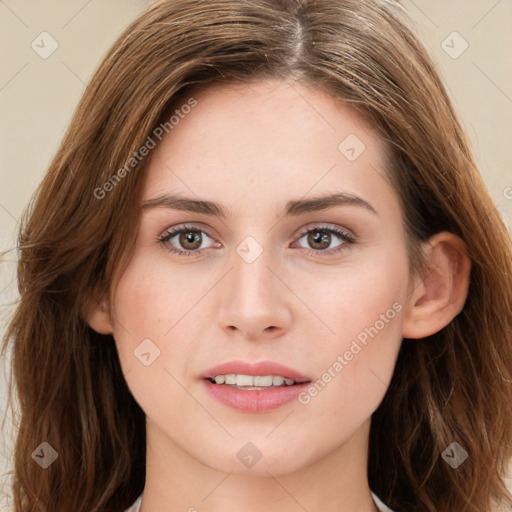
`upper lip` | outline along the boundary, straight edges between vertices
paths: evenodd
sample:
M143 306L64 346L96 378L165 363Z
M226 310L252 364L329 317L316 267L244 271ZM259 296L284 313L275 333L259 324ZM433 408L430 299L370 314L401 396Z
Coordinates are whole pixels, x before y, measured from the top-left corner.
M223 363L208 370L201 375L201 378L209 379L219 375L225 375L232 374L258 376L281 376L285 378L291 379L297 382L308 382L311 380L306 376L301 374L293 369L278 363L270 361L262 361L252 363L240 360L235 360Z

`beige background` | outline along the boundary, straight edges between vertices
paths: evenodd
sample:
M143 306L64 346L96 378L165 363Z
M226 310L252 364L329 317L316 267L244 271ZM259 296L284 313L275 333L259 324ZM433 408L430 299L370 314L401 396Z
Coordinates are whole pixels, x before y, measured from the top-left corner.
M15 247L14 238L21 212L41 179L59 143L75 106L91 74L110 45L125 27L149 2L130 0L62 0L58 1L28 0L0 0L0 43L2 50L0 66L0 251ZM512 44L512 2L508 0L408 0L402 2L412 16L418 33L436 60L470 136L482 174L509 228L512 224L512 175L510 168L512 152L512 60L509 55ZM10 303L16 299L15 278L15 253L10 252L0 267L0 329L4 329L6 319L12 310ZM46 59L41 58L30 45L44 30L58 42L58 49ZM11 453L10 440L0 446L0 474L8 470ZM4 410L6 371L3 363L0 367L0 421ZM0 499L7 486L7 481L4 476L0 481ZM0 509L5 510L7 506L0 501ZM457 57L467 44L467 49ZM7 418L7 428L12 425Z

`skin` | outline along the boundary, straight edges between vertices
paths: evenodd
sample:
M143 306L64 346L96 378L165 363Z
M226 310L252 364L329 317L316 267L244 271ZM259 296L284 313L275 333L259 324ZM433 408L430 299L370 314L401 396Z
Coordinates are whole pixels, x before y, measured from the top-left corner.
M225 218L158 207L144 210L134 253L117 286L111 308L104 299L88 317L96 331L114 334L127 384L147 416L147 476L141 511L176 510L271 512L305 510L368 512L376 510L367 481L368 441L371 416L386 394L403 337L419 338L440 330L460 311L466 298L469 266L462 242L448 232L437 235L425 247L425 256L433 268L424 280L411 273L399 199L384 175L385 142L349 107L335 101L323 91L283 80L213 87L193 94L199 103L153 151L142 196L143 202L164 194L178 194L221 204L230 214ZM235 411L209 397L198 375L215 365L235 359L254 361L269 360L284 364L317 381L348 349L359 334L375 324L395 303L400 309L306 406L295 400L274 411L254 414ZM288 201L332 194L335 190L363 198L376 212L351 203L287 218L281 212ZM177 236L163 244L159 239L170 229L186 224L200 231L202 253L183 257L168 251L169 247L183 251L199 245ZM356 239L352 244L328 233L325 248L301 232L324 226L341 228ZM351 162L337 147L351 133L366 145L360 156ZM142 340L149 338L161 353L148 367L133 355ZM262 254L249 264L235 251L249 235L262 247ZM248 441L261 452L261 459L249 469L236 455Z

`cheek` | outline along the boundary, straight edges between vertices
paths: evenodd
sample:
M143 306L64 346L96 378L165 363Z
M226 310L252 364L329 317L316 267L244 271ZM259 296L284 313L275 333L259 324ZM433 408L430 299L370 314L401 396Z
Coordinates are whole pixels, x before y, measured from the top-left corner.
M408 262L405 250L403 252L393 251L380 251L378 256L362 264L344 268L313 294L309 294L310 303L322 304L319 315L332 332L323 329L323 334L308 355L311 360L317 361L317 380L300 401L303 405L311 404L310 412L314 409L320 422L329 424L329 414L338 420L330 424L353 422L353 427L371 415L381 401L388 387L402 340L401 332L408 284Z
M194 337L180 337L180 350L172 351L170 344L174 335L179 332L186 320L186 315L198 301L204 291L190 284L190 277L180 272L169 272L158 259L145 256L136 252L120 280L116 290L114 336L122 368L128 386L132 394L141 405L148 416L157 418L164 409L170 423L180 422L177 411L189 411L194 404L179 383L183 381L183 377L177 369L187 368L187 362L194 350Z
M136 251L118 284L115 296L114 336L121 364L127 380L128 385L137 387L139 382L144 383L148 391L146 395L151 398L150 388L156 377L161 378L163 367L162 363L164 354L166 350L165 341L165 333L172 328L172 314L178 303L175 293L163 291L172 289L171 284L158 267L145 259L142 254ZM132 389L135 395L136 391Z
M116 310L117 332L121 338L126 339L126 332L130 333L132 342L136 342L139 338L149 337L164 343L170 333L209 289L206 279L194 279L194 274L190 271L179 269L171 269L162 262L162 256L151 258L136 254L120 280L117 290L115 302Z
M116 292L115 305L116 339L121 339L125 343L129 342L130 344L140 342L142 338L150 338L156 340L160 337L164 328L164 319L161 312L173 306L169 303L170 293L164 298L162 292L162 285L158 270L150 265L144 265L142 260L134 258L126 270L120 281Z
M203 324L197 320L204 317L200 311L208 301L202 301L214 286L218 276L197 272L192 265L177 269L170 269L169 264L165 262L165 254L149 255L142 250L135 252L116 289L115 306L114 336L121 364L128 384L135 396L144 396L151 402L161 395L163 389L173 397L181 391L169 374L175 375L181 382L188 368L190 360L196 355L201 338ZM179 351L172 346L179 342Z
M387 333L391 324L395 327L393 332L400 332L401 315L397 314L397 309L403 309L409 282L407 254L403 251L380 251L376 249L373 255L349 265L341 266L337 270L328 269L328 276L306 277L305 286L301 293L308 298L308 303L315 308L315 312L328 328L323 330L328 345L334 348L342 348L345 343L376 324L379 330ZM381 322L385 323L385 330ZM384 315L383 321L380 315Z

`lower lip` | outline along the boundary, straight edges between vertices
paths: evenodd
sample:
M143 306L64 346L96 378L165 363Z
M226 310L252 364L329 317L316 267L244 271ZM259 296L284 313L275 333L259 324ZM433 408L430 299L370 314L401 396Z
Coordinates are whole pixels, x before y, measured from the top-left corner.
M310 383L301 383L290 386L276 387L260 390L239 389L225 385L214 384L207 379L202 380L207 391L214 398L225 405L243 412L259 413L273 410L278 408L293 400L302 392L306 389Z

